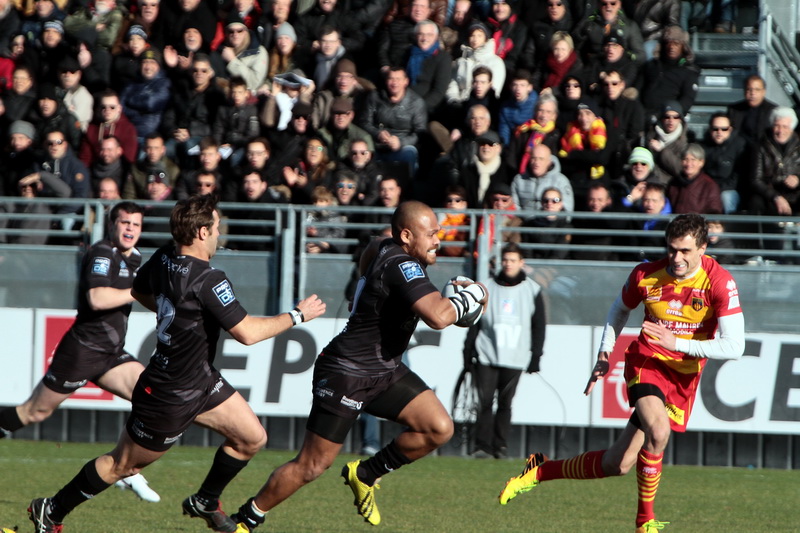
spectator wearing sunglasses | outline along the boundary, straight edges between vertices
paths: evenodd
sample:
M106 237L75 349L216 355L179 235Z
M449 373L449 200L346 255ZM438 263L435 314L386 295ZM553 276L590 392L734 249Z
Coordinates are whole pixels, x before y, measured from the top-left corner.
M614 150L611 154L609 161L609 169L612 176L617 176L621 174L633 147L641 145L644 135L644 109L638 101L625 96L626 84L624 77L618 70L607 71L600 83L602 87L602 96L599 101L600 116L606 125L608 137L613 140Z
M464 186L468 208L479 208L484 202L488 190L496 183L507 184L511 182L513 174L502 155L503 146L497 133L491 130L476 138L476 154L472 162L458 171L457 184Z
M464 256L468 254L468 248L463 244L444 244L448 242L462 242L468 239L468 229L464 229L469 223L469 217L466 212L467 206L466 190L457 184L446 188L444 198L444 206L448 211L439 215L439 223L441 227L438 236L441 243L436 255L451 257Z
M539 198L538 202L541 206L541 210L533 217L526 221L525 226L530 228L551 229L564 229L572 227L568 217L560 216L556 214L565 211L565 206L562 193L558 188L550 187L544 190ZM570 233L551 231L525 233L524 242L531 244L543 244L548 246L539 247L526 251L525 256L537 259L566 259L569 254L569 248L556 248L550 245L563 245L570 244L572 237Z
M558 160L547 145L540 144L533 147L526 171L518 174L513 178L511 189L514 200L521 210L526 212L537 211L543 208L540 202L543 193L546 189L553 188L559 189L559 199L564 205L563 209L567 211L574 211L574 205L573 192L569 179L560 172L560 165Z
M378 199L380 182L383 176L381 167L372 159L373 153L368 142L363 140L356 140L351 143L348 157L339 163L337 170L351 172L357 184L356 199L358 205L374 205Z
M587 69L588 91L595 95L603 95L603 82L609 73L613 71L618 72L624 82L625 88L624 95L631 99L638 99L638 92L635 86L642 64L631 59L624 48L625 44L623 39L616 35L612 34L603 38L603 53L594 61L586 65Z
M573 17L568 6L567 0L547 0L544 14L535 8L527 10L525 5L521 14L530 28L530 37L534 43L536 64L541 64L547 55L553 34L558 31L570 32L574 27Z
M734 213L739 209L741 194L748 192L742 189L746 182L746 176L752 160L749 156L746 142L733 127L730 117L725 112L717 112L712 115L709 121L709 127L702 145L705 150L705 163L704 170L720 187L724 214Z
M635 147L628 158L628 163L623 172L620 176L612 180L611 185L612 194L619 210L642 210L642 201L647 185L651 183L657 183L665 187L671 178L655 166L653 155L646 147Z

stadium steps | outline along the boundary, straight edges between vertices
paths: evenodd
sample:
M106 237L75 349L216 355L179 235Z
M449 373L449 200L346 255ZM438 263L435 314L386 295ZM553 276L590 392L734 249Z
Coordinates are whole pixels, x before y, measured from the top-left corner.
M697 98L687 117L687 126L697 139L702 138L710 117L713 113L725 109L728 105L743 98L743 87L747 77L758 72L758 34L742 34L694 33L691 38L691 44L696 56L696 63L701 69Z

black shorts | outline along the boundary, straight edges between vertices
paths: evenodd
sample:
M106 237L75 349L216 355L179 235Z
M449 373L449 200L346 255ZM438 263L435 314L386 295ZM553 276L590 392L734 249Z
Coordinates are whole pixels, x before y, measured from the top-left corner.
M308 430L336 443L343 443L348 432L362 411L385 419L396 420L403 409L415 398L429 388L422 379L402 364L394 371L375 377L357 377L342 373L341 369L332 369L318 363L314 369L312 389L313 395L312 409L306 426Z
M231 397L237 391L221 375L216 369L207 383L206 391L195 398L182 403L159 400L152 392L152 388L140 379L133 391L132 408L126 426L129 435L135 443L149 450L160 452L168 450L181 436L199 415L215 408Z
M91 350L81 344L71 332L67 332L58 345L55 351L52 362L42 381L46 387L57 393L64 394L70 394L82 387L89 381L95 382L111 369L125 363L138 361L133 355L123 352L112 354Z

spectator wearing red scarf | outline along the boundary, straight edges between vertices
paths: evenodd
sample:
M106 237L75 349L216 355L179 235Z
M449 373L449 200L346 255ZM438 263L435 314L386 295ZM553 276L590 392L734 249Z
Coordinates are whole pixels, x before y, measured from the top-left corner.
M512 72L519 68L533 69L534 63L534 56L533 41L528 39L528 29L513 11L511 5L505 0L493 0L492 11L493 16L486 19L496 46L495 52L505 63L507 72Z

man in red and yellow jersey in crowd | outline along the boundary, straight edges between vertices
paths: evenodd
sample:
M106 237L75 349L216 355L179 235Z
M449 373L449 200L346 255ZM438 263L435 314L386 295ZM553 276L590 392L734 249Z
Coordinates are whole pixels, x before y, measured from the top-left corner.
M706 219L696 213L677 216L666 228L667 257L659 261L641 264L634 268L608 315L597 362L584 392L588 395L598 379L604 377L609 369L608 359L631 311L644 301L645 315L641 333L625 352L625 376L630 404L634 411L623 433L608 450L591 451L567 460L549 461L541 454L531 454L522 473L509 481L500 495L500 503L505 504L517 495L530 490L542 481L557 479L592 479L625 474L635 466L639 491L636 533L653 533L662 529L666 523L655 519L653 505L661 474L663 454L672 430L684 432L690 416L701 374L707 359L738 359L744 351L744 322L736 283L732 276L713 259L704 255L708 242Z

